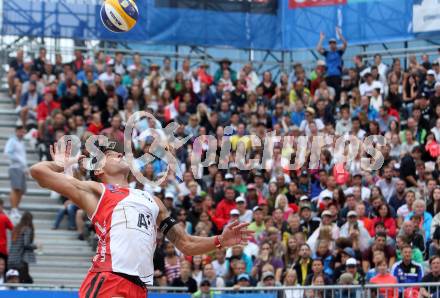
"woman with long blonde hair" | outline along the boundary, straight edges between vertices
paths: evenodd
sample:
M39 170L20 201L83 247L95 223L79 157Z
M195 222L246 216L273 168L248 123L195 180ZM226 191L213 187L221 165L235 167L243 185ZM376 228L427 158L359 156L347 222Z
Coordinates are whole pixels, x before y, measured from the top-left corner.
M298 285L297 274L295 270L293 269L287 269L283 277L283 286L288 287L297 287ZM284 298L303 298L304 296L304 291L300 289L286 289L284 292Z
M295 211L293 209L289 207L288 202L287 196L283 194L279 194L276 196L275 203L275 209L281 209L283 212L283 218L286 222L288 218L290 214L291 214Z

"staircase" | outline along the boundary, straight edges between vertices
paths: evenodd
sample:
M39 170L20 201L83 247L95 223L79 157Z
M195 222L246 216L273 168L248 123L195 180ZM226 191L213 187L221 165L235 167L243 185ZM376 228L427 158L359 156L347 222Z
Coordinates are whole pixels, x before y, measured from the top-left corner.
M78 241L76 232L67 230L67 219L66 216L59 230L51 230L57 212L61 205L58 201L50 198L49 191L41 188L38 185L30 176L27 185L27 192L24 196L19 209L29 211L33 214L35 230L35 243L42 246L36 252L37 264L30 264L30 273L34 280L34 284L49 284L57 286L79 287L86 274L87 271L91 264L91 259L94 253L86 241ZM18 118L11 100L6 93L0 91L0 148L3 158L0 159L0 196L5 202L6 210L9 206L9 200L10 182L8 176L8 160L3 156L4 147L8 138L14 134L16 122ZM37 153L32 149L28 148L27 153L28 163L31 165L38 161Z

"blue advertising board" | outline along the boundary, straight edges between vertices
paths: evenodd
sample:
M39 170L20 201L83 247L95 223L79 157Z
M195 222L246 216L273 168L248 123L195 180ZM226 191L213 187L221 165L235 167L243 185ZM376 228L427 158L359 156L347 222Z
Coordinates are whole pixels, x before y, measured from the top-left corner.
M205 46L226 46L240 48L287 50L314 47L319 37L319 31L323 31L329 37L335 37L335 27L339 26L350 44L357 44L410 39L414 37L412 28L413 6L421 3L411 0L242 0L137 0L140 17L134 29L127 33L111 33L103 27L99 15L102 0L15 0L3 2L1 28L0 32L5 35L17 35L72 38L77 39L99 39L121 41L139 41L160 44L200 45Z

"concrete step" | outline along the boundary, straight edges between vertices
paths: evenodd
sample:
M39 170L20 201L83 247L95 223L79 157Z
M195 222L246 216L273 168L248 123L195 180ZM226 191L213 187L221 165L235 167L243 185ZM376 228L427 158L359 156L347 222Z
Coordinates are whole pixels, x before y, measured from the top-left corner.
M64 268L69 268L69 274L82 275L86 276L85 275L88 269L88 267L82 266L84 267L72 266L69 264L65 264L61 265L54 263L52 266L51 264L45 265L40 264L38 260L37 259L37 263L33 265L33 270L38 272L39 275L43 273L53 273L56 269L58 274L61 270L59 269L64 265Z
M23 200L21 204L20 202L20 210L24 210L32 212L34 214L38 212L42 212L40 217L35 217L37 218L46 220L50 220L54 218L60 209L62 209L62 205L57 203L53 204L41 204L24 201ZM5 200L5 208L9 213L9 201Z
M5 128L12 128L13 130L15 129L16 123L12 121L8 121L10 120L0 118L0 127ZM6 130L2 129L3 132ZM18 117L17 118L18 120Z
M53 226L55 219L51 220L48 220L39 218L34 220L34 224L38 229L43 230L41 229L51 230ZM62 229L66 229L67 225L66 226L67 220L66 216L64 219L63 225L59 228Z
M9 101L0 101L0 109L15 109L13 103Z
M37 279L33 277L34 281L34 284L49 285L51 286L49 287L55 286L59 287L59 288L68 290L69 291L78 291L82 283L82 281L71 281L73 282L68 281L62 282L64 281L60 281L56 283L52 283L50 278L48 279Z
M0 103L7 103L11 104L12 107L14 107L15 103L15 101L6 94L6 95L0 93Z
M9 176L8 171L9 167L7 166L0 166L0 181L5 180L9 180ZM26 178L27 181L34 181L32 177L29 174Z
M70 247L81 247L81 248L85 247L90 248L87 242L85 241L79 241L75 238L76 239L71 239L63 237L51 237L53 238L41 237L39 236L35 238L35 242L39 243L43 245L43 250L44 252L44 247L48 246L52 246L59 245L61 241L63 245Z
M28 189L26 193L27 195L36 196L44 196L49 197L50 193L48 190L40 188L38 188L33 189ZM10 187L0 187L0 194L4 194L9 195L10 191Z
M32 265L30 268L30 272L34 279L34 283L40 283L39 281L46 281L41 283L50 283L52 282L58 284L66 284L64 285L71 284L80 285L87 273L88 269L83 271L79 273L61 272L60 271L54 272L38 272L38 270L34 271L34 267Z
M35 235L36 238L41 236L46 237L64 237L67 239L72 239L76 237L77 236L75 231L71 231L59 229L60 230L42 229L38 229L40 230L36 230Z
M28 211L32 213L39 211L44 212L50 212L54 214L55 215L58 211L61 208L57 205L43 205L30 203L26 202L22 202L20 205L20 210L24 210Z
M44 255L39 255L38 258L37 262L52 262L56 263L65 262L70 262L73 264L81 264L85 266L85 267L89 267L91 266L91 262L94 254L91 256L70 256L67 258L64 256L50 256L46 255L42 254Z
M72 260L66 259L64 261L42 260L41 261L40 256L38 256L37 263L32 266L37 270L41 272L45 270L43 269L50 268L58 268L58 270L65 268L79 268L81 273L84 272L84 268L87 268L91 266L91 262L89 261L79 262L77 261L73 262Z
M52 211L32 211L33 217L39 220L45 220L54 221L56 216L56 213ZM60 207L61 209L61 205L59 205Z
M19 115L13 111L11 112L6 112L0 113L0 116L2 119L10 121L10 122L15 124L18 119L19 119Z
M27 185L27 189L38 189L39 187L38 183L34 180L28 180L26 184ZM6 188L11 186L11 183L9 179L0 179L0 188Z
M90 267L92 259L95 253L91 248L87 241L79 241L77 238L77 231L67 231L67 217L65 217L59 230L51 230L58 210L63 207L59 200L50 198L50 191L40 188L36 182L29 176L27 180L28 191L24 196L19 209L31 211L34 217L35 235L35 243L39 245L37 252L37 264L30 264L30 272L34 279L34 283L78 287L80 286ZM0 155L3 151L7 141L15 132L15 128L18 118L13 101L4 93L0 89ZM10 184L8 172L9 164L8 159L3 155L0 159L0 196L5 202L5 207L8 211L9 202ZM26 142L28 164L31 165L38 162L38 153Z
M49 212L53 215L46 214L44 218L42 219L46 219L50 220L55 218L56 214L61 207L61 205L46 205L36 204L30 203L23 201L20 205L19 209L22 211L28 211L32 213L33 214L36 212ZM9 211L9 202L7 205L5 202L5 209ZM36 217L34 216L34 218L38 218Z
M10 122L10 125L6 126L0 126L0 136L5 137L9 137L13 135L15 131L15 122Z
M36 149L30 148L28 145L26 149L27 157L27 158L32 157L38 158L38 151ZM1 152L3 156L1 157L7 158L7 156L3 154L7 140L0 140L0 152Z
M89 247L87 241L79 241L77 238L78 234L74 231L70 231L66 229L62 228L56 230L52 230L52 228L40 228L36 227L35 238L39 241L46 243L50 245L55 245L66 244L68 246ZM64 233L56 233L58 232L66 232Z
M58 256L90 256L92 252L93 253L90 247L88 249L80 250L67 250L66 246L61 246L61 250L59 246L56 247L52 247L44 248L43 249L45 255Z
M61 207L62 204L59 200L50 198L49 195L45 196L37 196L29 195L25 194L22 199L22 203L26 203L42 205L53 206L57 206ZM9 206L9 195L2 194L4 195L0 195L0 199L1 197L5 202L5 206ZM44 214L40 214L37 216L42 216L43 218L47 218L48 214L45 214L47 213L43 210ZM54 213L52 212L54 211L50 211L53 213L48 213L50 214Z
M14 108L12 104L10 107L5 107L0 109L0 115L13 115L17 116L18 115L15 111L15 106ZM7 104L3 101L1 101L3 99L0 99L0 103Z
M0 167L1 167L3 174L4 172L3 169L8 168L9 164L9 162L7 158L3 155L3 151L1 151ZM38 157L39 156L35 153L36 154L31 154L27 155L27 159L28 165L32 165L38 162L39 162ZM7 173L7 169L6 171L5 173Z

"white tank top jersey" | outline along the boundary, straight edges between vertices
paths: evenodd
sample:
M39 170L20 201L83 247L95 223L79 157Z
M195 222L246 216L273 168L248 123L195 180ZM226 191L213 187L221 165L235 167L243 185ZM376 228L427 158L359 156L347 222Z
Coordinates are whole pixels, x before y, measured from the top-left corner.
M151 194L141 190L102 184L103 192L91 220L94 225L98 240L97 251L92 263L91 272L105 272L107 271L121 273L139 277L146 285L153 285L153 279L154 271L153 258L156 245L156 232L157 230L156 221L159 211L159 207Z

